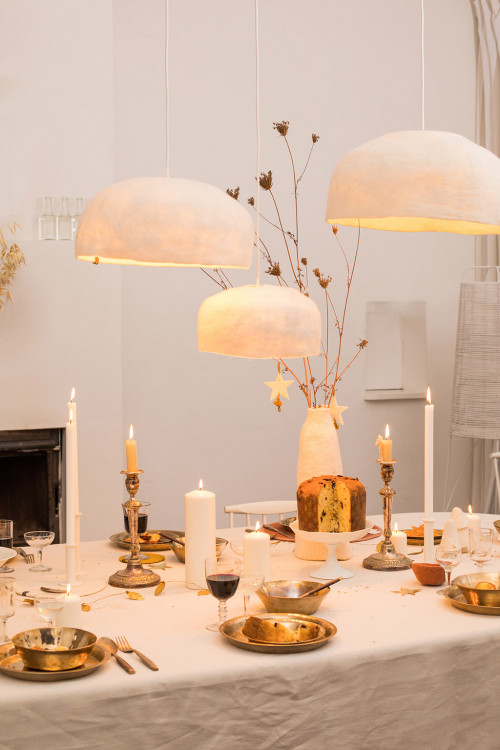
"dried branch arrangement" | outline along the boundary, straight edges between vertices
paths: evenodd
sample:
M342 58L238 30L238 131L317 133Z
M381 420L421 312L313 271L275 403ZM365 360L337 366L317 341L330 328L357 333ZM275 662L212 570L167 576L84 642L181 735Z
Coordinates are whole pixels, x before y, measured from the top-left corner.
M312 133L310 147L302 169L298 172L288 138L289 121L272 123L288 152L292 173L294 226L292 231L285 227L273 187L273 172L259 174L259 186L270 198L271 218L260 212L261 219L278 233L283 247L285 262L289 276L288 281L279 259L273 254L261 237L259 250L267 265L266 273L275 278L279 285L288 286L295 283L301 293L309 296L309 284L315 280L319 287L324 311L324 339L320 356L323 361L319 377L313 374L312 360L304 357L304 377L299 377L283 359L278 361L293 377L306 398L309 407L330 406L335 397L337 387L345 373L368 343L365 339L358 342L354 352L350 353L344 362L341 358L348 302L358 255L360 235L359 229L355 251L350 260L339 239L337 226L332 227L332 232L345 263L345 286L343 301L335 300L329 288L334 283L331 276L324 273L318 268L314 268L310 279L308 260L300 251L299 212L299 186L305 174L315 147L320 137ZM202 269L221 288L226 289L232 285L223 269L216 269L213 275ZM238 201L240 192L238 188L226 190L230 196ZM247 203L256 211L255 198L250 196ZM280 411L282 403L279 398L274 402ZM332 343L334 330L337 343Z
M9 288L20 265L25 263L25 256L17 244L13 241L9 244L5 238L5 232L7 229L14 239L16 231L21 228L15 223L0 229L0 310L10 301L14 301Z

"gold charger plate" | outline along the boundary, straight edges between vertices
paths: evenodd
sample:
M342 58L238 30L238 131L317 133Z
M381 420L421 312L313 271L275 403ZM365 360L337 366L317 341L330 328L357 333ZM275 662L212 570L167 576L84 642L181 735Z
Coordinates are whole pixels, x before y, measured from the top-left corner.
M141 543L140 546L141 551L151 552L162 551L171 549L170 544L165 541L158 543ZM109 540L121 548L129 550L130 548L130 542L125 542L125 539L130 536L126 531L110 536ZM178 536L184 536L184 531L172 530L161 530L162 533ZM159 533L160 530L154 530L148 529L148 533Z
M439 592L450 601L453 606L462 610L476 614L487 615L500 616L500 607L480 605L476 605L468 603L458 586L452 585Z
M423 546L424 542L424 536L407 536L407 541L408 545L413 546ZM442 530L435 530L434 537L434 545L439 544L441 540L442 536ZM411 533L411 529L402 530L408 535L410 531Z
M256 652L281 654L301 652L313 650L324 646L337 632L336 626L327 620L309 615L274 613L265 613L257 615L261 619L267 619L279 622L285 626L294 629L303 623L315 623L321 627L321 635L309 641L293 643L267 643L251 640L241 632L247 618L240 616L227 621L220 627L220 633L233 645L242 649Z
M147 558L141 560L142 565L146 565L157 564L164 561L165 557L164 555L151 553ZM130 555L123 555L119 557L119 562L126 562Z
M74 669L58 671L46 671L31 669L25 666L12 643L10 643L0 646L0 672L10 677L23 680L34 681L47 682L72 679L83 677L90 674L96 670L109 660L111 655L110 651L97 642L92 649L85 663L81 666Z

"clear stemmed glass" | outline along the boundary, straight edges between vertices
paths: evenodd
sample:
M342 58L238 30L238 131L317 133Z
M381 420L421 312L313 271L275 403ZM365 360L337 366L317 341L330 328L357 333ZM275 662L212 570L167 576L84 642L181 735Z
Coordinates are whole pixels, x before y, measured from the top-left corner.
M205 570L207 586L211 594L219 600L219 607L218 611L219 621L206 626L208 630L218 631L220 627L227 619L227 599L231 598L237 590L240 578L240 563L233 561L224 561L218 560L215 556L206 559L205 564Z
M55 627L55 620L60 611L63 609L65 596L64 594L58 595L48 595L43 593L35 595L34 604L37 611L48 624L48 627Z
M0 547L13 548L13 520L0 519ZM14 568L8 566L6 562L2 565L0 565L0 573L10 573L14 572Z
M237 541L231 541L230 544L231 549L240 561L243 561L243 542L244 541L241 540Z
M25 532L24 536L25 540L28 545L37 549L38 555L38 564L29 568L30 571L41 572L46 572L52 570L52 568L42 564L42 549L46 546L52 543L55 536L55 532L49 531L31 531L29 532Z
M257 590L264 582L264 576L257 576L247 575L243 572L240 578L239 587L243 594L244 612L244 616L247 617L248 613L248 606L251 594Z
M6 633L6 620L14 615L15 609L15 579L11 577L2 577L0 580L0 645L9 642L10 640Z
M476 566L480 568L487 562L491 561L493 538L493 530L489 528L482 528L478 529L469 529L469 544L470 558L474 561Z
M455 544L448 542L435 546L435 558L437 563L443 567L446 573L447 585L450 585L451 572L453 568L459 564L462 554L460 544Z

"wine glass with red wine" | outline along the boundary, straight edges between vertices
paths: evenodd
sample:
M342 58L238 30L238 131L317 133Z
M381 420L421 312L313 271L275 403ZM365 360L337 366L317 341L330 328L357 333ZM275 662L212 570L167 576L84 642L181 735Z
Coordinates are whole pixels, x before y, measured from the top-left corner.
M208 630L214 631L218 631L220 627L227 619L227 600L233 596L237 590L240 578L240 564L233 560L225 561L219 560L214 556L206 559L205 564L205 570L207 586L211 594L219 600L219 607L218 611L219 621L206 626Z
M139 508L138 519L138 536L146 532L148 527L148 518L150 503L141 501L141 507ZM130 534L129 519L125 503L122 503L124 522L124 527L127 534ZM149 555L139 552L139 559L147 559Z

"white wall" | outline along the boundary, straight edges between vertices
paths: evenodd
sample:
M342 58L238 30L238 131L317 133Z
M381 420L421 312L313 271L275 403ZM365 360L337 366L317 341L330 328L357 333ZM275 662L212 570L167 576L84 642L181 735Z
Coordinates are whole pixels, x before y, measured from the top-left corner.
M218 495L219 523L224 521L222 506L230 501L293 497L299 429L305 417L305 398L294 388L280 415L271 404L264 381L274 379L275 365L198 353L196 346L196 313L203 298L217 291L201 270L96 267L73 262L71 244L25 243L29 262L14 285L16 304L0 314L0 376L4 393L12 392L8 415L0 417L0 429L23 423L27 412L39 426L51 416L60 425L72 379L79 388L79 423L87 423L81 451L82 500L86 537L103 536L119 528L120 469L123 462L123 440L130 421L136 429L144 499L151 500L153 521L167 528L183 528L183 494L201 478ZM165 172L165 129L163 71L164 8L162 0L118 0L112 2L23 2L15 5L1 0L2 11L10 13L0 55L2 75L15 64L13 78L24 84L15 104L2 94L0 115L33 109L50 81L52 101L24 124L25 131L15 155L14 210L30 216L35 195L92 193L114 179ZM347 150L386 131L420 127L420 1L265 0L260 7L262 170L273 169L278 197L288 220L291 216L289 166L282 141L272 129L273 120L290 120L290 140L299 163L307 152L312 131L321 136L302 186L301 223L302 254L334 278L331 288L336 297L343 292L343 270L323 212L332 167ZM243 200L255 192L253 5L252 0L171 0L170 107L170 175L205 180L222 188L240 186ZM443 493L459 278L472 259L472 239L449 235L408 235L364 231L346 331L346 354L363 335L366 301L390 299L427 301L429 377L436 406L436 506ZM337 399L350 407L340 434L345 472L359 476L369 488L369 510L379 511L375 438L387 421L391 424L398 464L395 482L397 510L409 510L423 503L423 402L363 402L363 363L358 360L341 382ZM426 4L426 126L452 131L474 138L474 59L473 24L468 0L445 0ZM28 379L35 390L28 410L16 374L31 369ZM253 283L254 271L231 273L234 283ZM279 238L272 230L264 235L273 252L281 252ZM341 228L343 245L353 249L357 233ZM65 343L72 320L79 327L69 353ZM70 278L79 294L59 296ZM47 305L42 317L32 301L35 295ZM90 342L101 360L97 367L86 349ZM93 512L104 507L104 521L91 518ZM27 343L35 321L39 335ZM39 142L47 144L41 159ZM270 212L263 195L263 212Z

